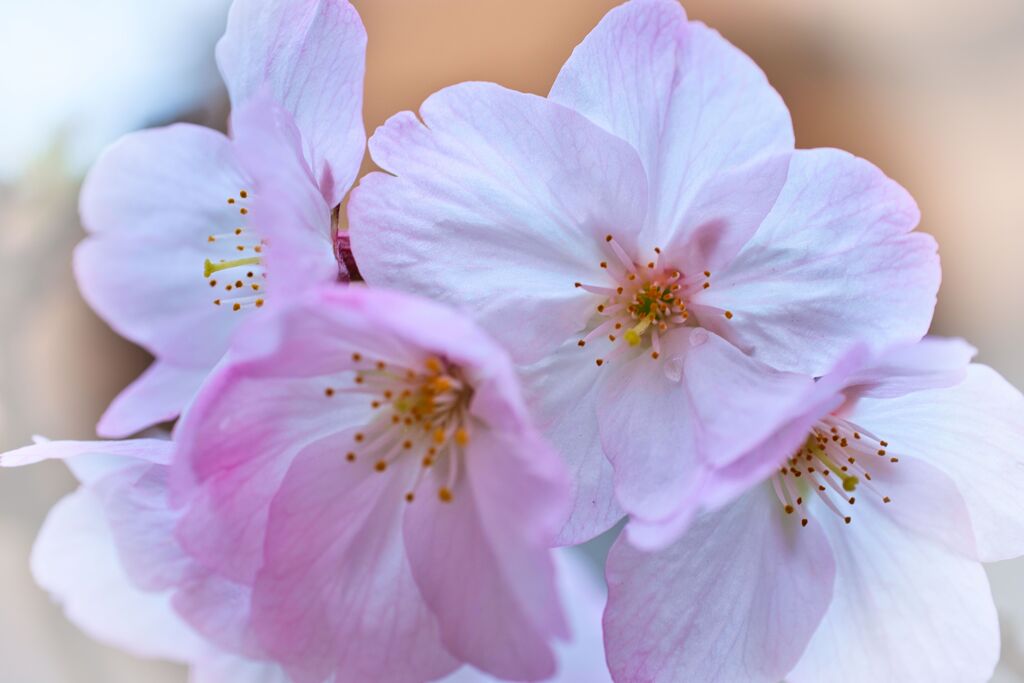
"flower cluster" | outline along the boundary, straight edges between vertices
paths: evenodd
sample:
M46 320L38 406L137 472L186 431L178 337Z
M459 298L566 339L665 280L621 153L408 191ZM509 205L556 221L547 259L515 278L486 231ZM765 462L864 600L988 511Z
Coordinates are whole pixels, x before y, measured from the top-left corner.
M356 181L367 143L361 114L366 34L348 0L235 0L216 56L232 101L231 137L186 124L129 135L102 156L83 185L80 214L91 235L76 250L75 269L84 297L118 331L157 359L104 413L97 442L42 441L2 456L4 467L64 459L82 486L53 509L33 552L34 574L88 633L132 652L186 662L196 683L331 683L513 680L579 682L986 681L998 658L998 624L981 563L1024 555L1024 398L959 340L928 338L941 273L934 239L915 230L920 213L908 193L869 162L835 149L796 150L788 109L755 64L713 30L687 19L677 0L632 0L610 12L572 54L545 98L482 82L453 85L389 119L367 142L376 171ZM606 561L607 594L573 547L592 539L627 520Z

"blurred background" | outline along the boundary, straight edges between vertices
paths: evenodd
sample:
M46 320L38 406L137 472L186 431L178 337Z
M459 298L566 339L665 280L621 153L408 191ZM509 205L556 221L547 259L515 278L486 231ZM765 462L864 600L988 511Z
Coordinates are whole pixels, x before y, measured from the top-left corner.
M938 237L945 274L933 332L968 337L980 350L979 359L1024 387L1024 0L688 0L688 14L715 27L758 62L792 109L799 147L838 146L870 159L911 190L923 210L922 229ZM55 438L89 438L107 402L148 364L147 354L116 337L78 296L70 269L70 252L83 235L75 210L81 177L98 152L123 132L184 119L222 129L227 115L226 99L213 63L213 46L224 25L228 0L0 0L0 451L23 445L36 433ZM396 110L413 109L435 89L464 80L487 80L544 95L570 51L617 0L355 0L370 34L365 119L370 132ZM32 581L28 571L29 548L47 510L74 485L62 465L52 464L0 473L0 683L183 683L185 671L161 663L140 661L93 643L68 623ZM995 681L1024 683L1024 560L989 567L1004 629L1003 657Z

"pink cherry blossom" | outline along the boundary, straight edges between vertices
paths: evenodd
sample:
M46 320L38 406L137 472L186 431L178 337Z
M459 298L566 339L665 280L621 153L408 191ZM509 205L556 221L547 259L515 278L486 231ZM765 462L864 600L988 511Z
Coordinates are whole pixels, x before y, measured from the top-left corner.
M920 215L906 192L871 164L835 149L795 150L789 112L757 66L714 31L687 19L675 0L634 0L610 12L573 53L546 99L476 82L449 87L429 97L418 111L395 114L370 140L371 155L385 173L369 174L354 192L349 207L352 244L366 280L447 300L469 311L524 366L528 394L542 429L565 456L574 476L574 512L559 538L566 543L583 541L610 527L626 510L635 519L684 525L694 492L708 489L741 456L772 434L807 401L813 378L827 371L853 343L864 341L872 349L921 339L931 319L940 275L935 243L928 235L912 232ZM782 437L774 444L780 458L795 445Z
M224 618L215 611L224 581L251 588L250 614L236 641L241 648L251 644L284 667L296 683L315 683L334 676L336 681L411 681L438 678L465 662L502 679L540 680L556 672L552 641L566 634L548 551L567 511L567 478L561 460L530 425L513 368L505 352L466 319L439 305L388 291L329 286L302 293L241 327L227 358L211 376L181 420L176 433L179 447L173 478L175 500L187 508L175 531L183 549L216 578L187 586L176 602L186 619L209 636L224 632Z
M126 436L154 423L175 418L226 349L233 330L249 314L297 284L308 285L339 278L333 253L330 212L354 181L364 152L365 135L361 117L366 35L356 10L345 0L236 0L231 9L227 29L217 48L218 63L235 109L231 122L232 137L187 123L126 135L100 158L83 185L80 203L82 222L91 235L76 250L75 269L83 297L118 332L154 354L156 362L115 400L97 427L103 436Z
M764 481L724 507L702 514L680 540L655 553L637 550L622 536L613 547L606 566L610 593L604 621L609 663L615 680L642 682L691 680L812 683L826 680L841 683L880 680L963 683L988 681L999 655L999 627L982 563L1024 555L1024 507L1018 492L1024 483L1024 462L1019 445L1024 435L1024 397L990 368L967 364L974 350L960 342L927 339L856 367L848 363L820 382L838 382L846 399L842 407L820 414L801 445L784 462L777 459Z
M277 663L231 651L195 631L173 608L174 588L153 578L174 575L189 563L166 523L179 515L168 507L167 471L174 444L159 439L118 442L50 442L0 455L0 466L17 466L52 458L64 459L81 482L80 488L60 501L50 513L36 541L31 564L36 581L63 607L69 619L97 640L141 657L165 659L189 665L192 683L290 683L286 674ZM605 598L595 570L573 551L563 550L556 554L559 589L573 629L573 642L557 646L558 674L552 681L570 683L583 680L594 683L611 680L604 662L600 620ZM467 666L444 678L442 683L483 683L498 680Z

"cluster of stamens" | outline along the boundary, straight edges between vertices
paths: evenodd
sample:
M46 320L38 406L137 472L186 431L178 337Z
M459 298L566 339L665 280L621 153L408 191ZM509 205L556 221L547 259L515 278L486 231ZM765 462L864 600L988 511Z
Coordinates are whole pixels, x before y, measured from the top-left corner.
M709 289L711 273L704 270L702 282L699 278L687 279L687 275L675 268L662 263L662 250L654 247L654 259L644 263L637 263L629 256L610 233L604 241L614 257L611 261L600 261L599 266L612 280L611 285L599 285L576 282L574 286L603 298L595 308L599 321L591 331L576 343L582 348L604 337L613 344L612 352L595 360L599 367L627 350L649 341L650 357L658 359L661 353L660 337L674 326L687 325L691 316L687 308L686 297L698 288ZM729 311L724 311L725 317L730 320L734 315Z
M384 473L401 458L418 458L417 476L404 499L410 503L415 500L416 492L428 472L437 467L447 468L445 482L436 493L442 502L451 502L470 436L466 417L472 391L457 367L438 357L428 357L421 368L409 368L369 359L355 352L351 358L358 368L350 385L343 387L326 387L323 394L329 399L340 393L366 395L375 416L353 436L353 445L344 457L350 463L370 461L375 472Z
M214 257L204 260L203 275L212 289L219 290L217 298L213 299L213 305L225 307L235 312L248 308L261 308L265 302L265 274L262 263L263 242L249 231L244 224L250 210L244 205L251 194L246 190L241 190L237 197L229 197L226 202L232 207L237 206L242 224L225 233L212 234L207 237L207 250Z
M800 510L802 527L808 525L806 502L812 494L820 499L827 509L849 525L853 518L840 508L845 505L853 506L857 501L853 493L861 486L887 504L891 502L890 497L879 492L873 483L871 471L897 464L900 460L887 452L888 442L876 437L860 427L840 418L826 417L815 426L804 445L782 465L771 481L776 495L786 514L793 514Z

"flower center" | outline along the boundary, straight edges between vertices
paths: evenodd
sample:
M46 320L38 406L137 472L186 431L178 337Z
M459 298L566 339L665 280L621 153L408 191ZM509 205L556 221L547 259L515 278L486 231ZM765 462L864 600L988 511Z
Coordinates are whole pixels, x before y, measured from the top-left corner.
M265 304L264 284L265 274L262 263L263 242L248 230L244 224L226 233L208 235L206 253L210 256L204 260L203 275L210 287L218 291L213 305L224 306L235 312L248 308L260 308ZM227 198L227 204L238 207L242 223L246 222L250 210L244 205L251 195L247 190L241 190L238 196Z
M469 439L467 412L473 393L458 367L438 357L428 357L419 368L411 368L388 364L380 360L370 360L359 353L354 353L351 358L359 367L350 386L341 388L327 387L323 393L329 399L340 393L367 395L375 416L353 437L355 444L345 456L349 463L371 459L375 472L385 472L402 458L418 458L417 477L404 498L411 503L427 472L438 467L446 468L446 478L437 493L441 502L451 502Z
M874 486L871 471L883 467L890 467L899 462L899 458L888 454L888 443L847 420L831 416L817 422L803 446L781 466L771 480L775 493L787 514L793 514L798 508L802 512L801 526L809 524L804 501L812 494L816 495L831 512L850 524L853 518L840 509L841 505L855 505L856 497L852 495L858 488L863 487L887 504L891 502L890 497L883 494Z
M599 297L601 301L596 307L596 321L590 331L576 343L582 348L604 337L614 346L609 353L595 359L596 365L601 366L631 348L649 348L652 359L659 359L661 352L660 337L672 328L689 324L692 316L687 309L687 297L699 289L709 289L711 273L704 270L702 278L687 278L686 274L669 264L663 263L662 250L654 247L654 259L645 263L637 262L629 256L610 233L604 241L613 258L609 261L601 261L599 265L609 282L600 285L577 282L573 285ZM732 319L732 313L725 310L725 318Z

